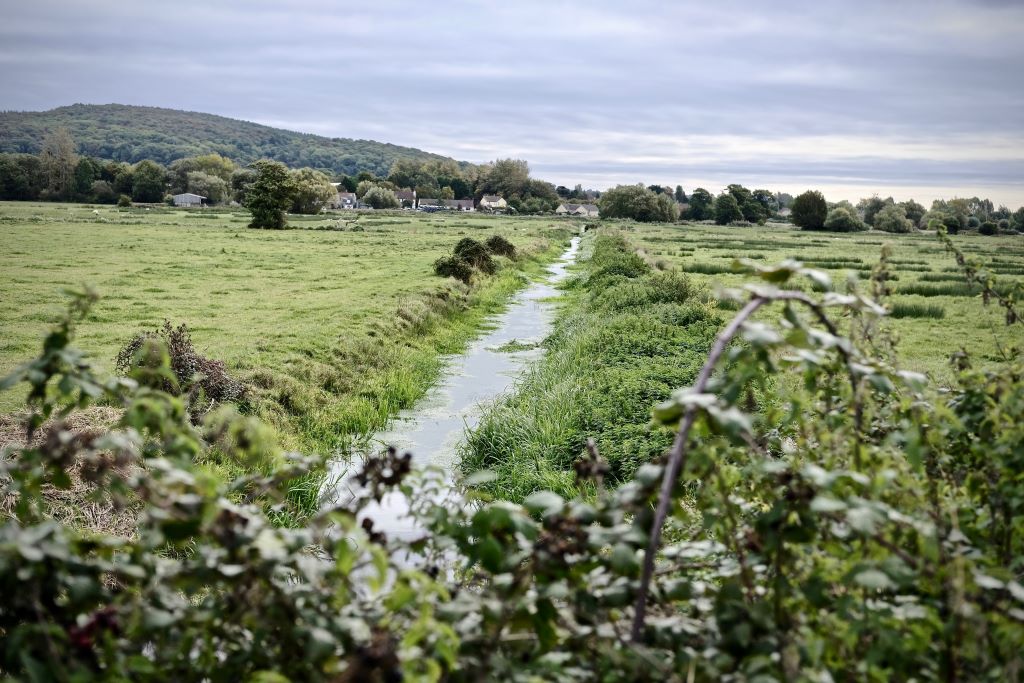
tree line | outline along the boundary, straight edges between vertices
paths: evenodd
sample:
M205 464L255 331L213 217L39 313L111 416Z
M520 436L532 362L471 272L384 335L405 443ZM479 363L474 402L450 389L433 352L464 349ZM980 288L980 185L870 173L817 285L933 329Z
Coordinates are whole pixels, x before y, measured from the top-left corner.
M1024 230L1024 206L1012 212L1005 204L996 207L991 200L976 197L934 200L928 209L913 199L897 203L892 197L882 198L877 195L861 199L856 205L847 200L828 202L820 191L807 191L797 197L764 189L751 190L739 184L730 184L716 196L700 186L688 194L678 185L673 189L667 186L638 184L617 186L603 193L599 200L600 216L607 218L626 218L643 222L710 221L723 225L762 224L771 219L787 219L803 229L848 232L875 229L890 232L906 232L943 226L951 234L970 230L985 234Z
M78 146L68 130L61 127L46 136L39 154L18 153L0 154L0 200L75 201L112 204L118 202L158 203L175 194L188 192L203 196L208 204L247 203L249 186L255 181L262 161L243 166L219 154L211 153L177 159L165 165L148 158L131 164L122 161L106 160L78 154ZM404 189L415 190L419 197L442 199L479 199L487 193L503 196L513 210L523 214L554 211L561 199L553 184L532 177L526 160L500 159L488 164L468 165L445 159L398 159L385 176L365 170L353 175L335 174L309 167L290 170L291 202L284 210L296 213L317 213L330 203L337 191L353 192L368 205L377 208L394 208L400 206L394 191Z

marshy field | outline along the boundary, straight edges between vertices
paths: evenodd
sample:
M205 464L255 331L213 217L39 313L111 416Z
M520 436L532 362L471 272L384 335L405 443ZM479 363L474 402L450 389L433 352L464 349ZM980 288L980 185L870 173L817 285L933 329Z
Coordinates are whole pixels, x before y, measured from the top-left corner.
M0 288L0 376L39 352L40 340L68 304L62 289L93 286L101 298L77 333L77 342L103 371L112 371L119 349L137 333L159 327L165 321L187 325L196 348L209 357L225 361L227 369L250 387L248 408L278 428L288 446L322 453L345 445L351 437L381 429L389 416L416 399L436 378L443 354L455 353L479 330L482 320L564 249L569 233L560 221L481 216L414 214L336 214L325 217L291 216L291 231L250 230L248 211L120 208L65 204L8 203L0 204L3 279ZM465 236L483 240L501 234L516 246L521 257L514 262L502 258L500 272L470 286L434 275L431 265ZM24 399L23 390L0 393L0 414L16 411Z

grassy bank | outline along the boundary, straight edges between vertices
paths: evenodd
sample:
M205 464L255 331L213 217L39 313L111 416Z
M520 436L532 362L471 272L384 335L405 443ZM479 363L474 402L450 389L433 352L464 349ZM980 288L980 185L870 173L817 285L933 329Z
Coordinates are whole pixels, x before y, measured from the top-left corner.
M504 498L519 500L537 489L547 489L571 496L575 488L572 464L582 453L588 437L594 438L601 453L609 461L613 483L629 478L639 465L660 455L672 440L671 430L650 427L650 407L693 379L711 345L721 320L705 290L684 274L656 271L617 234L587 236L580 275L570 283L554 332L546 342L547 354L523 377L512 392L497 401L470 434L462 454L462 471L494 470L499 478L489 486Z
M562 251L569 235L560 221L504 217L399 213L354 213L292 218L296 231L248 231L248 213L229 210L118 209L77 205L0 203L0 236L5 277L0 286L0 376L37 352L41 336L65 306L64 287L94 286L103 297L79 331L78 346L89 352L99 368L111 372L118 349L137 332L159 326L164 319L189 325L196 348L205 355L226 361L229 372L250 387L240 408L274 426L282 449L332 454L384 427L390 415L414 402L439 375L443 354L458 353L479 330L486 317L502 308L513 293ZM498 233L518 247L517 260L500 258L496 275L476 278L470 286L433 275L432 264L464 236L481 240ZM25 397L21 390L0 393L0 414L17 410ZM295 499L311 506L316 481L296 482ZM208 465L228 477L242 466L210 457Z

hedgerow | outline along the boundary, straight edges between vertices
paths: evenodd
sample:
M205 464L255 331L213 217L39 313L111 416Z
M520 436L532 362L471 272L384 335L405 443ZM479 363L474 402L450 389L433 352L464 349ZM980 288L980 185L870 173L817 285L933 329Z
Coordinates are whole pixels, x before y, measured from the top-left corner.
M967 352L956 353L957 385L941 392L893 364L881 321L887 289L884 258L867 287L814 295L789 287L803 277L822 283L828 276L790 261L780 266L749 265L756 282L732 293L741 308L719 332L691 383L654 408L654 422L677 430L665 456L640 466L632 479L613 489L604 483L609 468L593 443L571 466L584 497L569 501L551 492L536 492L518 506L477 491L494 473L478 472L466 480L468 501L441 495L449 487L438 473L408 473L408 460L393 451L365 463L350 501L329 504L303 528L277 529L268 517L295 477L319 463L296 455L275 473L222 483L195 464L209 444L208 427L191 425L182 399L159 389L170 359L128 379L102 379L70 342L93 297L78 294L66 319L46 338L41 354L0 383L28 385L27 445L5 450L0 465L0 674L29 680L449 680L569 681L1014 680L1020 677L1024 647L1024 362L1016 349L988 369L976 369ZM53 520L43 491L66 485L69 466L85 462L96 496L138 506L136 532L125 538L86 532ZM364 518L366 506L395 490L409 499L420 533L390 537ZM1021 286L1002 294L979 265L956 253L966 277L1017 326ZM119 424L84 436L74 434L63 419L94 400L122 408ZM256 432L226 428L242 418L220 413L219 449L241 460L261 457L266 447ZM790 372L803 381L773 381Z

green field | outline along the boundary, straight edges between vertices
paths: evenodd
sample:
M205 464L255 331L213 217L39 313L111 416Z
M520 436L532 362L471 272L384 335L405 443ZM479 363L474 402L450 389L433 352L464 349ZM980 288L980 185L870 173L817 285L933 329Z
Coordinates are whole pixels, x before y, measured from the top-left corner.
M100 367L111 371L117 351L134 333L160 325L163 320L188 324L199 352L226 361L231 372L254 386L254 410L291 436L288 445L321 451L343 445L344 437L379 428L391 413L415 399L433 380L440 367L439 354L456 351L477 330L484 315L498 308L528 275L562 250L567 234L554 219L514 219L479 215L355 214L290 218L295 230L258 231L245 228L250 216L243 210L118 209L64 204L4 203L0 205L3 280L0 289L0 375L37 353L42 336L66 305L61 288L92 285L103 297L79 332L78 345L90 353ZM493 234L503 234L528 256L471 288L434 276L431 265L465 235L484 239ZM23 398L21 391L0 393L0 413L16 410Z
M751 277L730 272L733 258L746 258L770 265L791 257L830 274L837 291L842 291L847 278L853 276L866 281L880 256L883 244L891 247L890 270L898 278L890 282L894 293L887 301L894 314L886 327L896 335L899 358L906 369L924 372L940 383L948 383L952 378L948 357L962 347L970 351L977 360L998 358L998 346L1018 341L1015 330L1006 328L999 307L984 307L976 291L967 288L951 254L946 252L934 234L893 234L874 231L853 234L805 232L787 226L725 227L706 225L626 225L621 226L629 239L655 262L669 269L679 269L712 288L718 285L733 287L749 281ZM980 259L1006 283L1024 279L1024 236L984 236L972 234L952 237L955 243L968 255Z
M491 405L461 451L464 474L487 468L499 475L489 490L499 497L521 500L536 490L550 489L568 497L579 495L572 466L591 437L609 466L608 476L614 484L630 480L639 466L657 459L670 447L673 431L650 426L651 407L668 398L673 390L691 385L721 325L733 315L733 308L716 299L716 289L754 282L753 275L734 273L732 263L738 257L769 265L794 257L831 275L835 289L843 292L849 278L867 280L886 243L890 246L891 295L882 300L894 313L880 324L882 332L896 342L897 363L904 369L927 373L936 385L950 385L955 377L948 358L960 348L968 350L975 366L989 365L1000 358L999 347L1019 343L1019 329L1006 326L998 306L987 307L952 267L956 264L934 235L896 235L874 232L851 235L808 233L786 227L734 228L700 225L613 223L585 236L577 280L569 282L555 330L546 343L547 353L518 383L515 390ZM957 236L958 247L991 265L1005 283L1024 276L1024 241L1020 237ZM768 310L763 313L776 321L780 312ZM859 284L870 295L869 282ZM917 293L899 293L902 287Z

